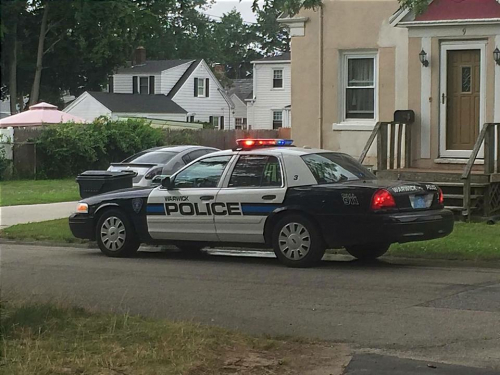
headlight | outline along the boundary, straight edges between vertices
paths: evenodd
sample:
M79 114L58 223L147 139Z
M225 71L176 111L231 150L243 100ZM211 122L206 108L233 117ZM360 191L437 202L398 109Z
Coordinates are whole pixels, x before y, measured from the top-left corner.
M88 213L88 205L87 203L79 202L77 206L76 211L78 213Z

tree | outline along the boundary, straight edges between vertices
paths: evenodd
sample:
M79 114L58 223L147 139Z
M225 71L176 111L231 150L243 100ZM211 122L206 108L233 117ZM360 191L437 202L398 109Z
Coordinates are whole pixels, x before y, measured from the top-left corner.
M285 15L289 17L296 15L302 9L314 9L322 5L322 0L267 0L260 6L258 0L254 0L252 7L253 11L257 14L257 21L256 32L259 37L259 42L265 55L272 55L289 51L290 47L290 39L287 28L276 20Z
M245 24L239 12L234 9L221 17L221 20L214 25L214 37L217 47L217 62L225 65L227 72L229 78L240 78L245 77L245 72L251 69L250 62L256 58L260 57L259 53L252 47L258 41L253 29L249 25Z
M401 7L413 10L417 15L423 13L427 8L429 4L429 0L399 0Z

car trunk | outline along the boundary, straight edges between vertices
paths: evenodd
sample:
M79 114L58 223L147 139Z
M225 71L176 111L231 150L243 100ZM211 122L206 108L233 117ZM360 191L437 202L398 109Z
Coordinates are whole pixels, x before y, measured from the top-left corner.
M133 163L112 163L108 169L108 171L119 172L126 171L124 172L132 171L136 173L132 183L138 183L151 168L156 166L159 164L155 164L151 163L149 164Z

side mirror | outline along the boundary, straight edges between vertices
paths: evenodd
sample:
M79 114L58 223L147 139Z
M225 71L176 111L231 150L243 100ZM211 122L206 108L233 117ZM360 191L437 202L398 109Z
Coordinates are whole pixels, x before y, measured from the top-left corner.
M161 184L164 178L169 177L169 175L155 175L152 180L152 184L157 185Z
M172 182L169 176L167 176L161 180L161 185L162 187L167 189L168 190L172 188Z

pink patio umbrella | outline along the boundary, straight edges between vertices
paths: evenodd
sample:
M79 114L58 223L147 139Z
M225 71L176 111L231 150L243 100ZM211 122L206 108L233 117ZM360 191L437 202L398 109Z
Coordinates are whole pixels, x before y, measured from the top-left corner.
M55 124L65 122L69 122L82 123L86 122L85 119L63 112L58 110L57 106L42 102L35 105L30 106L29 110L0 120L0 128L13 127L39 126L49 124Z

